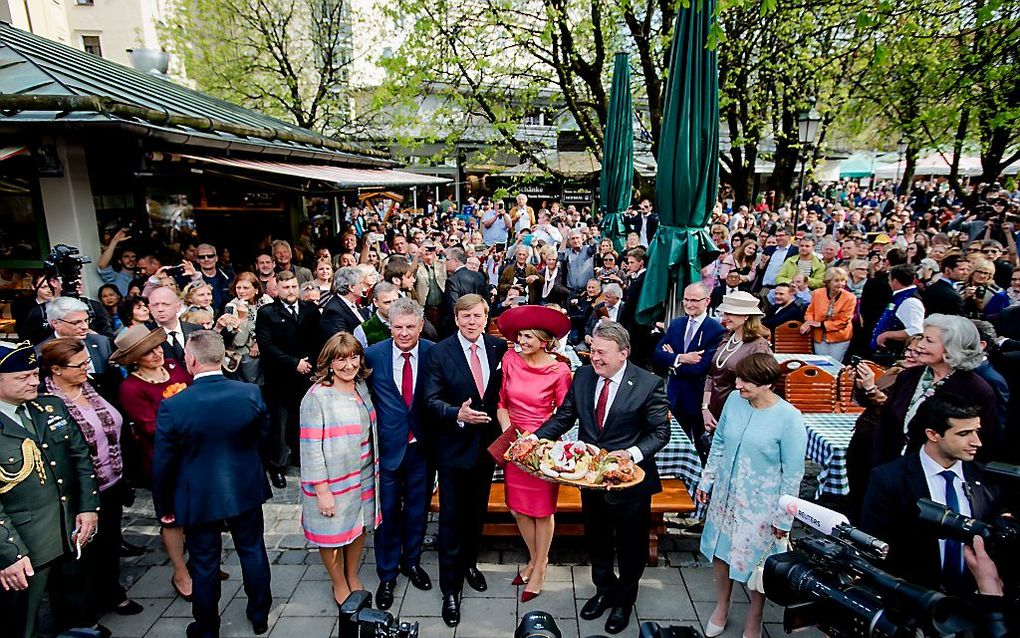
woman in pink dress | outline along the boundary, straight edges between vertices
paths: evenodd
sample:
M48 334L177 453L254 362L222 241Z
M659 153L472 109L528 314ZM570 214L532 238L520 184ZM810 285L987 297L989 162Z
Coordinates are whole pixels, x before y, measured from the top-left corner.
M570 386L571 376L569 366L554 356L558 343L570 330L569 317L549 307L527 305L505 311L499 318L499 331L512 343L517 343L518 349L510 348L502 360L503 377L497 418L504 431L512 427L520 431L531 433L544 423L562 402ZM504 467L506 503L516 520L529 553L529 562L519 573L513 584L527 584L521 595L521 602L527 602L539 594L546 577L548 555L553 535L558 486L525 473L511 462Z

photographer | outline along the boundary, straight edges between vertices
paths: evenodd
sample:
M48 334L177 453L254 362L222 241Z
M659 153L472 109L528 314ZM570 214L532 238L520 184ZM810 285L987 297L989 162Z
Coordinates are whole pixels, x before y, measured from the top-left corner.
M116 259L119 267L116 271L111 267L111 263L121 243L131 239L128 228L121 228L112 238L109 244L99 258L97 265L97 271L103 282L116 285L122 294L127 296L129 283L134 279L137 265L135 251L129 248L121 249Z
M930 499L966 516L983 519L997 513L998 493L983 480L981 466L973 461L982 444L978 434L981 429L980 407L963 403L961 398L942 396L925 400L909 425L912 441L906 456L874 469L864 501L860 528L889 543L887 566L890 572L918 585L957 594L973 591L976 582L964 568L962 544L957 541L939 539L933 531L919 526L916 503L921 498Z

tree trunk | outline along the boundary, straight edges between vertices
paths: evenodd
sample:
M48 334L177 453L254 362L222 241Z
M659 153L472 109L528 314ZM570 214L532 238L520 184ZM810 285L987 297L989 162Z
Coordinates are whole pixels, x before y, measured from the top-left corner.
M898 187L897 195L909 193L910 187L913 181L918 151L916 143L911 140L908 143L905 153L905 163L904 172Z

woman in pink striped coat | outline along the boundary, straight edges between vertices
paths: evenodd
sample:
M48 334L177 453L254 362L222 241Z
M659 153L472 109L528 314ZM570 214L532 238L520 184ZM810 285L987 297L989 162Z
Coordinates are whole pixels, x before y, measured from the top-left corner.
M318 359L315 381L303 399L300 410L300 433L302 512L302 525L306 538L317 546L332 583L334 597L339 606L352 591L362 589L358 571L366 532L375 529L381 521L377 495L379 485L376 414L364 379L369 375L361 345L350 333L340 332L327 341Z

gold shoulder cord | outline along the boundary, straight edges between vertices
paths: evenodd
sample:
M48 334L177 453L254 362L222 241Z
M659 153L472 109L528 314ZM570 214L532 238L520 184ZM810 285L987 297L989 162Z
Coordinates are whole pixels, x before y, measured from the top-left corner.
M0 495L11 490L27 478L34 470L39 476L40 484L44 485L46 480L45 467L41 453L33 440L25 439L21 447L24 461L22 466L18 472L12 473L0 468Z

